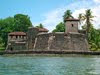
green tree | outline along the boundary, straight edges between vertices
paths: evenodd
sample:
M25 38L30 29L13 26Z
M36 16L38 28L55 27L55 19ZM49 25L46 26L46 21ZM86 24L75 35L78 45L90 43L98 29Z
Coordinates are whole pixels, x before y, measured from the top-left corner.
M27 32L28 28L28 27L32 27L32 22L31 24L30 17L27 15L21 14L17 14L14 16L15 28L14 30L16 31L20 31Z
M40 23L38 26L35 27L39 28L44 28L43 24Z
M3 47L3 44L1 36L0 39L0 47Z
M55 27L57 28L52 31L54 32L65 32L65 26L63 22L61 22Z
M92 13L91 9L89 9L85 11L87 12L84 14L84 20L86 20L85 25L86 23L86 32L87 38L88 40L88 36L89 32L92 32L90 31L92 26L91 20L92 22L94 17L92 14Z
M73 18L71 10L67 10L64 14L63 16L63 20L65 20L65 18Z
M3 45L4 43L4 47L6 47L8 38L8 33L16 31L20 31L27 32L28 28L28 27L32 26L32 24L29 17L27 16L29 15L17 14L13 17L9 17L4 19L0 19L0 37L2 40Z
M15 30L13 30L14 28L14 18L13 17L9 17L5 19L0 19L0 38L2 39L2 43L4 43L5 48L7 44L8 34L9 33Z
M84 14L79 14L79 19L81 20L81 24L84 20L85 22L84 26L81 27L86 30L86 33L89 45L90 45L89 48L90 46L90 50L99 50L100 48L100 30L98 30L94 28L92 23L93 19L95 16L92 15L92 11L90 9L86 10L86 13Z
M100 30L94 29L93 28L89 34L89 39L90 49L93 50L100 50Z

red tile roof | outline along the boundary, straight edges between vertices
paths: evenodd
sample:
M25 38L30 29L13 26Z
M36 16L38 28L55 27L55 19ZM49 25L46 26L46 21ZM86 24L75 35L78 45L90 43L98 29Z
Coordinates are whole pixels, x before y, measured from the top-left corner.
M11 35L9 36L14 35L14 36L18 35L21 36L19 35L26 36L26 33L22 32L12 32L8 34Z
M32 30L36 29L40 32L48 32L49 30L45 28L41 28L35 27L30 27L30 29L34 29Z
M50 31L45 28L38 28L39 30L39 32L47 32Z
M79 21L79 19L71 18L65 18L64 22L69 21Z

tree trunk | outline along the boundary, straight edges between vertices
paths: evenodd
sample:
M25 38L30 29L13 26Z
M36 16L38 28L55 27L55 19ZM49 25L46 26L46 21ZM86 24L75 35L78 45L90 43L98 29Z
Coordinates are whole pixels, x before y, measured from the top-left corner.
M86 34L87 39L89 42L88 36L90 25L90 21L88 16L86 22L87 23Z

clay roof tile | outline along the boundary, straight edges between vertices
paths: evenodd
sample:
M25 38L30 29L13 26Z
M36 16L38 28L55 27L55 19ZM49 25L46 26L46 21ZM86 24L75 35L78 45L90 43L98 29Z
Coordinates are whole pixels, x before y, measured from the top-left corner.
M79 21L79 19L71 18L65 18L64 22L69 21Z
M45 28L38 28L39 30L39 32L47 32L49 31Z
M22 32L13 32L9 33L10 37L11 35L15 36L18 35L21 36L19 35L26 36L26 33Z

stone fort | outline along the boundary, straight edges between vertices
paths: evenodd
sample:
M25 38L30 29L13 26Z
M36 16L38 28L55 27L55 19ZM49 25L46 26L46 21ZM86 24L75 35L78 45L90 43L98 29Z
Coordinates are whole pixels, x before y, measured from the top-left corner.
M27 33L21 32L12 32L8 34L8 44L6 49L9 50L20 50L18 51L27 50L50 50L48 51L53 50L77 50L84 51L88 50L88 43L86 37L85 32L81 30L79 30L79 19L71 18L67 18L64 20L65 26L65 32L58 32L52 33L48 33L48 30L44 28L40 28L32 27L29 28Z

